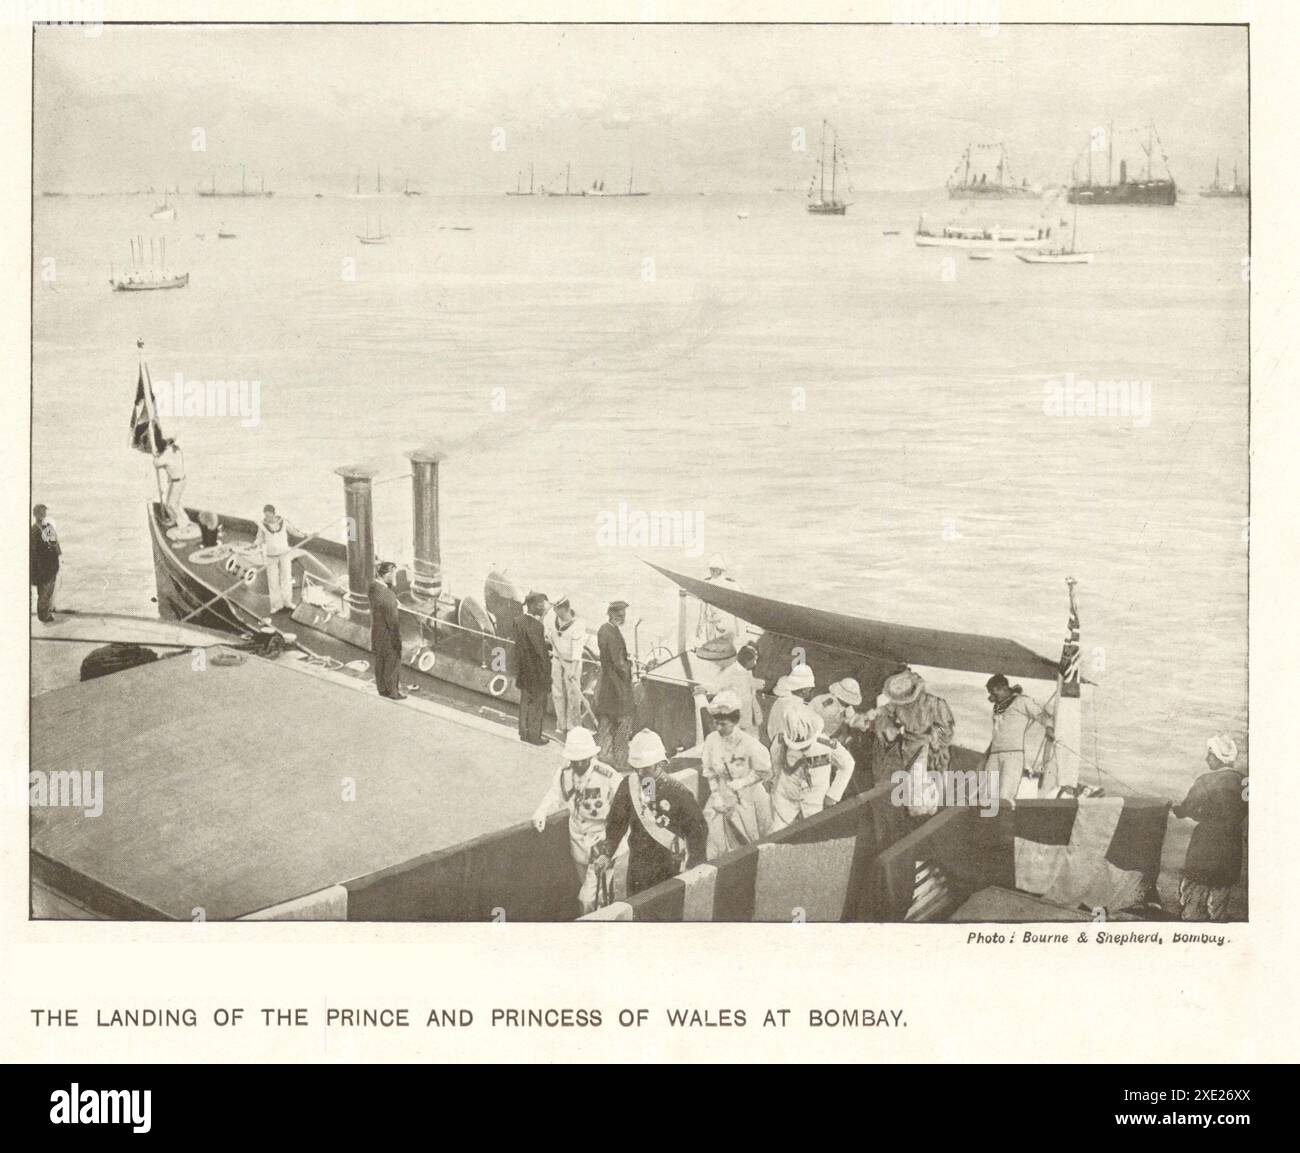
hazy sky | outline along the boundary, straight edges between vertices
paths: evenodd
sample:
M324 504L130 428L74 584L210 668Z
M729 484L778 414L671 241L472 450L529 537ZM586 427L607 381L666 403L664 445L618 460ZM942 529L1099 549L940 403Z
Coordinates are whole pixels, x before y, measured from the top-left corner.
M535 161L538 180L555 187L571 160L575 187L599 178L621 187L635 162L639 189L745 191L808 185L822 116L837 126L857 189L941 186L970 140L1007 142L1014 176L1061 182L1097 125L1138 126L1154 118L1175 178L1189 187L1209 180L1216 156L1245 165L1247 130L1246 34L1243 28L997 27L847 27L112 27L93 38L76 28L39 29L36 38L36 187L88 191L209 182L237 187L241 163L277 191L349 191L360 169L371 184L378 164L394 186L407 178L427 192L499 193ZM792 150L792 129L806 128L810 152ZM205 129L207 152L192 151L193 129ZM496 128L504 129L505 151L493 151ZM1130 167L1141 154L1129 137Z

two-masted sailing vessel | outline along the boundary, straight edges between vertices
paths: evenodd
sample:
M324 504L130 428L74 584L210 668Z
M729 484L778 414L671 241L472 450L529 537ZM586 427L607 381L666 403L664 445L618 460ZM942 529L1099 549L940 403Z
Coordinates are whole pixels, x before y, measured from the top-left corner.
M1131 180L1126 159L1120 159L1118 182L1114 180L1114 157L1115 131L1113 124L1108 127L1106 138L1106 179L1104 183L1094 182L1093 163L1094 141L1090 140L1086 150L1087 158L1086 181L1073 180L1068 191L1068 202L1099 205L1175 205L1177 200L1177 188L1153 122L1148 124L1145 129L1127 130L1124 135L1137 137L1146 159L1145 175ZM1166 174L1163 178L1153 175L1152 161L1157 144L1161 149Z
M241 183L239 191L221 191L217 190L215 173L213 173L210 187L206 189L202 188L197 189L197 195L206 198L267 198L274 195L273 191L266 190L264 176L259 179L259 187L255 189L249 189L246 182L246 173L245 166L241 165Z
M1206 198L1217 198L1248 199L1250 194L1248 187L1239 184L1237 166L1234 162L1231 185L1221 185L1219 161L1216 157L1215 171L1213 183L1209 186L1199 190L1199 196Z
M825 150L827 122L822 120L821 149L818 174L808 192L809 197L817 190L817 199L812 201L805 207L810 214L819 215L846 215L847 203L837 197L836 182L839 159L837 136L832 128L831 177L830 197L826 193L825 170Z
M131 252L131 270L119 277L110 265L110 285L114 292L137 292L184 288L189 283L189 273L168 273L166 263L166 238L158 238L157 246L151 237L148 250L149 262L147 269L144 263L145 248L142 236L130 240Z
M507 190L505 194L508 196L534 196L538 194L534 188L534 165L530 163L530 175L529 186L527 190L522 189L522 169L517 174L517 186L515 190Z
M1005 144L999 143L994 145L971 143L964 151L961 165L948 177L947 186L949 198L985 200L1023 198L1036 198L1039 194L1037 189L1030 187L1026 177L1018 185L1012 179ZM989 180L989 171L980 162L982 155L996 151L997 163L993 170L994 180ZM976 162L972 172L973 154ZM960 180L956 179L960 172Z
M365 232L357 235L357 240L363 245L383 245L389 243L391 238L390 234L384 231L381 217L377 217L375 227L371 228L370 222L367 218L364 226Z

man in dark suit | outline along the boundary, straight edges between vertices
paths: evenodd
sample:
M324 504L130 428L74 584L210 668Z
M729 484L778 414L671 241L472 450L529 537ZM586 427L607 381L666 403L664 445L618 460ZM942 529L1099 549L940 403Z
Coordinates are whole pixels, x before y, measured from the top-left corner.
M61 550L55 525L48 519L46 505L36 504L33 510L34 521L30 529L30 581L37 589L37 618L44 623L51 623L53 619L53 601L60 564Z
M598 737L602 760L624 773L628 768L628 746L635 709L632 669L621 627L626 619L627 601L615 600L608 605L608 618L597 633L601 668L597 691L595 711L598 722Z
M398 700L405 699L407 695L400 691L399 674L401 663L401 638L399 618L399 605L394 588L396 581L396 566L391 562L381 562L376 566L375 575L369 585L368 592L371 609L371 648L374 659L376 686L381 697Z
M547 701L552 687L551 660L543 623L548 601L544 593L530 592L525 599L525 610L515 621L515 652L517 665L516 682L520 692L519 735L522 741L539 745L547 743L542 733Z

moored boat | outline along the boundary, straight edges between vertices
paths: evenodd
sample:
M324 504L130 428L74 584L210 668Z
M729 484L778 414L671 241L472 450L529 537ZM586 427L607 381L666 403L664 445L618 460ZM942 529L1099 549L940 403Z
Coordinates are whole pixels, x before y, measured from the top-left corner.
M818 179L807 195L812 196L813 188L818 189L818 198L810 202L806 207L808 213L816 215L837 215L842 216L846 214L847 203L839 199L836 192L836 176L839 164L839 157L836 134L832 128L832 176L829 199L826 193L825 170L825 148L827 123L824 119L822 123L821 152L818 168Z
M969 144L963 154L962 164L949 178L946 185L950 199L983 200L1020 199L1034 199L1040 195L1039 190L1029 185L1026 178L1018 185L1011 177L1005 144L999 143L994 145L984 144ZM996 152L998 157L997 164L993 171L995 179L990 182L988 171L972 173L973 153ZM959 170L961 179L956 179ZM976 167L981 167L977 160Z

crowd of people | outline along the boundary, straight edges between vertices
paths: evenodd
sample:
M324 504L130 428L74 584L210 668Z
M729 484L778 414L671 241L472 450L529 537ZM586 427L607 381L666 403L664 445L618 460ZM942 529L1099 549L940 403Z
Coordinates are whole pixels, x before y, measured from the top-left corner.
M581 912L587 913L616 894L631 896L697 864L759 841L879 783L904 781L905 811L915 819L936 813L944 800L936 783L950 767L955 723L951 707L914 669L901 668L885 678L874 701L867 701L856 678L840 677L819 692L812 667L801 662L776 679L769 696L755 673L759 651L743 641L734 617L716 610L701 612L695 655L718 667L707 706L710 727L700 750L700 770L708 789L703 806L668 774L669 759L659 735L649 728L631 735L634 714L633 671L621 630L628 606L622 599L611 602L596 641L602 666L592 709L581 690L584 628L566 597L547 615L546 597L534 593L527 601L516 638L531 654L520 660L520 687L531 699L520 720L520 738L540 743L546 693L552 694L558 731L564 734L564 761L533 817L540 831L555 808L568 808L571 855L579 876ZM1198 822L1189 847L1179 896L1180 914L1185 920L1226 919L1230 892L1241 876L1246 778L1235 768L1236 746L1223 735L1210 740L1207 771L1173 813ZM986 681L992 733L982 766L1004 805L1043 794L1046 749L1055 738L1054 713L997 672ZM720 557L712 559L710 579L733 584Z

